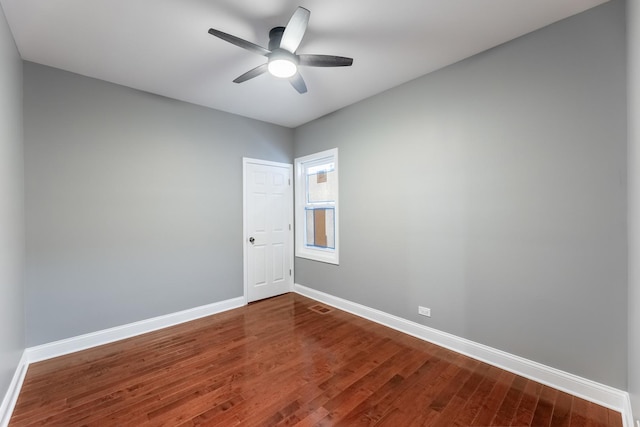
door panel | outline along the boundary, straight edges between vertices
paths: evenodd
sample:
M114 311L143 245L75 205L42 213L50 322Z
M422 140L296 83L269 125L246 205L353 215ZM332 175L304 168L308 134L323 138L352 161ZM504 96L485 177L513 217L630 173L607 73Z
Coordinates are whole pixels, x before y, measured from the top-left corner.
M292 273L293 253L292 216L293 196L290 181L292 166L288 165L249 159L245 159L244 194L245 208L245 291L249 302L285 293L291 291L293 280Z

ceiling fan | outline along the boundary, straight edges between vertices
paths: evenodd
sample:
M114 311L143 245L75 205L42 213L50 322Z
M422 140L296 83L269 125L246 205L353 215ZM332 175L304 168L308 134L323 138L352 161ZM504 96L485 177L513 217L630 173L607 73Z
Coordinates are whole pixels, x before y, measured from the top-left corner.
M300 44L306 31L310 15L310 11L302 7L298 7L285 27L276 27L270 30L268 49L237 37L211 28L208 33L235 45L268 58L267 62L237 77L233 82L241 83L268 72L276 77L288 79L294 88L301 94L308 91L304 80L298 70L298 66L331 67L351 66L353 62L352 58L328 55L304 54L295 54Z

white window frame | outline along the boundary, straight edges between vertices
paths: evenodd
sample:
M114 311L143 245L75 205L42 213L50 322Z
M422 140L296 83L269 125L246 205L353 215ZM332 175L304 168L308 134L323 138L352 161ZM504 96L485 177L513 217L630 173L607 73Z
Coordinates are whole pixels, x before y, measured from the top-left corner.
M301 157L295 159L295 256L322 262L339 265L339 174L338 151L337 147L329 150ZM335 227L335 249L329 248L309 247L305 245L305 230L307 182L305 174L305 165L311 163L316 163L324 160L329 160L334 162L336 182L338 189L336 196L335 201L332 205L334 209Z

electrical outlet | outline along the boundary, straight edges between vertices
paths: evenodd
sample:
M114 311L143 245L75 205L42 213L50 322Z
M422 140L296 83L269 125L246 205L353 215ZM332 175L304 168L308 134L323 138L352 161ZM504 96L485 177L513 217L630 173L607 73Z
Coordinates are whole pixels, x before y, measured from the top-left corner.
M426 307L420 306L418 308L418 314L428 317L431 317L431 309Z

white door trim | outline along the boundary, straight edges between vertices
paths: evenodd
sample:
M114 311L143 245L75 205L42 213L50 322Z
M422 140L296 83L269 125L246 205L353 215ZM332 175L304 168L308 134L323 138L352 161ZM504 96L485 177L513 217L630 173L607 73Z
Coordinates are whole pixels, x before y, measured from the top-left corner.
M288 168L289 172L289 181L291 186L290 197L289 222L293 228L289 236L289 253L291 272L290 291L293 291L293 287L295 282L294 261L294 253L293 208L294 204L293 195L293 164L270 161L258 159L243 157L243 249L243 294L245 305L248 304L248 288L249 284L248 275L248 255L249 241L247 218L247 184L246 180L247 164L253 164Z

